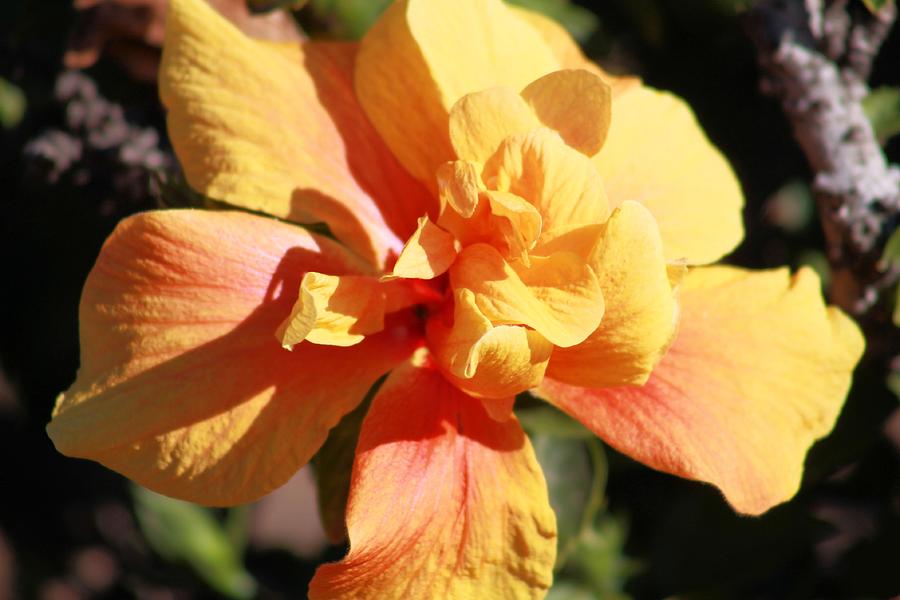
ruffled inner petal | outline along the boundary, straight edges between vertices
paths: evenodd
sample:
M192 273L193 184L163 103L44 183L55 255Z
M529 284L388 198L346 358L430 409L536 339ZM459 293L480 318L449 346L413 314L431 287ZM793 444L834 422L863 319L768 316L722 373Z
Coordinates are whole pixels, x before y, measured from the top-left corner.
M526 325L536 330L556 346L567 347L580 343L597 328L602 318L604 306L602 292L596 275L583 259L572 253L560 252L547 257L532 257L530 266L507 262L494 247L486 244L475 244L463 250L450 272L450 279L453 290L467 289L472 291L479 309L493 324Z
M478 308L471 290L461 289L456 291L452 323L448 324L439 316L430 320L427 328L429 342L438 363L449 379L461 389L477 397L490 398L508 398L536 386L541 382L553 349L553 345L536 331L517 325L493 325Z
M647 209L635 202L627 202L615 210L605 225L582 228L556 238L537 251L569 250L584 256L598 275L605 302L605 313L600 326L583 343L555 352L547 375L561 381L585 387L604 387L620 385L643 385L673 339L677 326L678 308L670 277L670 270L664 258L662 241L655 221Z
M589 158L566 144L557 132L543 128L524 134L509 136L485 165L482 176L488 189L510 192L531 202L541 215L544 231L565 227L603 223L608 218L610 210L604 190L604 182Z

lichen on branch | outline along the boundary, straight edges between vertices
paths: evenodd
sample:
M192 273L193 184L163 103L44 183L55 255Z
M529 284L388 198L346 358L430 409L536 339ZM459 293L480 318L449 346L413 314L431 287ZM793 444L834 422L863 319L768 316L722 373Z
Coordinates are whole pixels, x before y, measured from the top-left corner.
M873 60L896 18L896 5L890 1L875 12L847 0L760 0L746 15L747 30L757 47L764 92L780 99L784 111L814 175L813 185L833 273L830 293L833 301L857 317L865 316L876 303L881 290L896 282L900 274L894 267L885 271L880 263L883 247L900 218L900 167L888 163L861 104L870 91L867 84Z

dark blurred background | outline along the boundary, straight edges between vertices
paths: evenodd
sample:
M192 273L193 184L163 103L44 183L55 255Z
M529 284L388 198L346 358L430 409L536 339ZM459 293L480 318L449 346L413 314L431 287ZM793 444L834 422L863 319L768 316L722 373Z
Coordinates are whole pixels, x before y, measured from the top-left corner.
M94 464L57 455L44 431L55 397L73 381L78 364L77 310L81 287L105 237L122 217L137 211L192 200L178 179L153 81L163 0L146 0L138 11L68 0L2 0L0 8L0 428L0 597L56 600L90 598L301 598L317 563L341 557L345 547L331 542L341 498L319 497L326 525L320 525L314 470L305 468L287 487L254 505L230 510L209 510L161 498ZM713 488L654 472L604 446L549 409L524 403L519 411L546 471L560 523L561 557L552 600L599 598L888 598L900 593L900 416L896 394L899 375L889 375L882 359L864 362L835 432L810 452L803 489L792 501L759 518L737 517ZM746 239L727 261L750 267L811 264L827 280L827 265L808 183L810 174L776 102L760 94L754 48L741 29L740 3L732 0L612 0L571 4L562 0L518 0L559 20L578 38L589 55L614 72L639 74L648 84L676 92L690 103L711 139L732 162L746 193ZM900 91L900 31L895 30L879 54L871 85L882 90L868 106L891 159L900 157ZM314 0L292 15L308 35L352 39L362 34L384 4L381 0ZM218 0L219 8L245 29L271 37L294 35L288 13L252 18L239 0ZM278 9L278 0L253 0L255 10ZM894 327L888 319L872 327ZM341 461L340 447L330 459Z

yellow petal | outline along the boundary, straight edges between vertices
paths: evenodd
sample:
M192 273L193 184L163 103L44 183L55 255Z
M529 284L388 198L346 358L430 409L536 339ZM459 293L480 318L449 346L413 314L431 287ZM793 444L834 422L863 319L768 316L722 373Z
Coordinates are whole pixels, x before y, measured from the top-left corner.
M452 144L458 158L483 163L494 154L504 139L515 133L524 133L540 127L540 123L530 107L515 90L505 87L496 87L469 94L461 98L452 108L449 115L449 131Z
M488 188L511 192L531 202L542 216L544 230L550 230L565 226L595 224L604 222L610 214L602 179L589 158L565 144L558 134L548 129L543 128L532 132L507 138L492 158L484 165L483 178Z
M477 307L474 294L469 289L459 289L455 295L454 316L452 325L448 326L441 318L433 318L428 325L429 345L438 363L454 385L476 397L501 399L510 397L537 386L543 378L553 348L552 344L537 332L518 325L493 326Z
M534 257L529 268L519 264L514 268L491 245L475 244L464 249L450 270L451 286L457 290L464 288L473 291L478 309L494 324L526 325L536 330L557 347L567 347L580 343L598 327L603 315L603 297L597 277L583 259L572 253L560 252L547 257Z
M568 145L588 156L592 156L601 150L609 128L611 117L611 88L595 73L582 69L578 70L562 70L546 75L527 86L522 92L522 98L527 101L540 121L546 126L558 132Z
M555 404L585 424L615 448L657 469L716 485L739 513L758 514L793 497L801 483L805 454L813 442L830 432L843 404L853 370L863 352L864 340L855 324L835 308L823 306L819 281L813 272L803 269L791 279L786 270L750 272L728 266L692 270L681 284L681 317L677 338L645 386L591 390L565 385L546 378L541 390Z
M396 262L391 273L391 277L426 279L432 279L442 274L450 267L458 252L454 237L449 233L433 223L426 216L419 219L419 224L417 230L407 242Z
M618 385L639 385L644 384L675 335L677 307L671 286L659 231L651 214L642 206L633 202L627 202L615 210L606 224L593 233L596 242L590 250L588 262L598 275L605 303L605 314L599 327L585 342L570 348L560 349L553 355L547 375L570 384L586 387L606 387ZM554 243L563 247L564 238L558 238Z
M604 147L593 159L601 175L611 206L617 206L627 200L639 201L649 209L660 226L667 260L685 259L691 265L713 262L732 250L743 238L742 214L743 198L740 186L728 163L706 138L689 107L677 97L641 86L636 86L613 99L613 119Z
M521 258L527 265L529 260L527 251L533 247L541 233L542 225L542 217L533 206L518 196L506 192L488 191L482 193L490 208L491 234L489 238L492 245L508 258Z
M437 171L437 178L439 194L441 202L441 218L444 218L448 208L463 218L470 218L477 208L480 192L486 189L481 179L482 165L468 161L454 161L443 164Z
M462 247L481 241L489 241L493 223L491 222L488 203L482 200L481 194L486 189L481 179L482 165L467 161L454 161L443 164L438 170L437 178L441 209L437 224L456 238Z
M425 188L402 169L379 137L349 90L356 47L351 44L277 44L249 39L202 0L173 0L170 5L160 77L160 95L168 110L168 130L190 186L215 199L303 223L326 222L337 237L380 268L389 250L397 251L415 228L417 216L436 209Z
M299 296L289 316L276 333L283 347L290 350L303 341L321 345L348 346L358 344L367 336L378 332L384 329L385 295L377 278L364 276L337 276L308 271L301 281Z
M500 422L490 417L480 401L455 389L433 368L411 365L393 371L375 398L361 429L346 516L351 549L344 560L320 567L309 587L311 600L396 600L437 598L452 600L487 598L541 599L550 587L556 550L556 528L545 481L527 438L514 416Z
M457 161L443 165L438 172L438 177L443 209L438 220L440 227L452 233L463 247L480 242L493 244L505 257L519 257L527 260L527 250L531 248L540 235L542 228L542 218L534 206L514 194L493 190L486 190L481 180L478 163Z
M373 336L351 349L302 344L293 353L283 350L272 334L290 310L303 273L315 269L347 274L365 272L366 265L336 243L289 225L245 213L183 210L147 212L123 221L105 244L85 284L80 309L81 365L75 383L59 399L47 431L61 453L95 460L160 493L214 506L250 502L286 482L318 449L332 426L357 405L375 380L411 353L416 339L399 336L400 329Z
M356 88L362 105L378 131L402 164L415 176L433 186L435 169L454 156L448 133L448 115L452 106L465 95L501 85L520 90L533 80L558 68L558 63L538 33L514 14L499 0L400 0L392 5L366 35L361 43L356 70Z

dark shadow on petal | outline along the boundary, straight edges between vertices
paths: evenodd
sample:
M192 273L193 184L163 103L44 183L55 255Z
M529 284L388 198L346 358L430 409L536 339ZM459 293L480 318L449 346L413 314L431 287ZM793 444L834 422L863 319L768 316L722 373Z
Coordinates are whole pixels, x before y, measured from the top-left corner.
M345 144L347 162L357 182L376 203L392 231L402 240L406 240L415 230L418 217L427 214L433 219L437 217L438 200L402 167L385 144L363 111L357 99L354 87L353 74L357 44L349 42L310 42L304 44L304 64L316 86L319 101L329 113Z
M141 264L99 264L89 279L82 307L82 365L77 382L65 395L87 394L89 398L62 411L47 428L63 453L97 460L150 488L198 502L209 502L207 490L227 479L235 495L218 504L249 502L280 485L311 457L340 418L355 407L375 380L412 352L414 339L389 330L348 348L299 344L292 353L282 348L274 335L278 326L289 315L304 273L317 262L318 254L297 246L286 251L272 276L263 302L227 333L210 340L105 389L104 384L121 365L103 358L127 356L139 333L117 326L115 316L94 311L89 293L105 294L104 306L121 306L128 302L128 291L110 299L115 286L103 288L104 278L140 278ZM175 450L161 447L159 437L225 413L272 389L272 395L253 422L224 456L205 472L185 473ZM179 323L159 323L148 335L171 335ZM296 444L284 444L286 427L295 432ZM251 477L262 485L243 487ZM92 385L101 391L91 394ZM152 469L147 460L156 460Z

